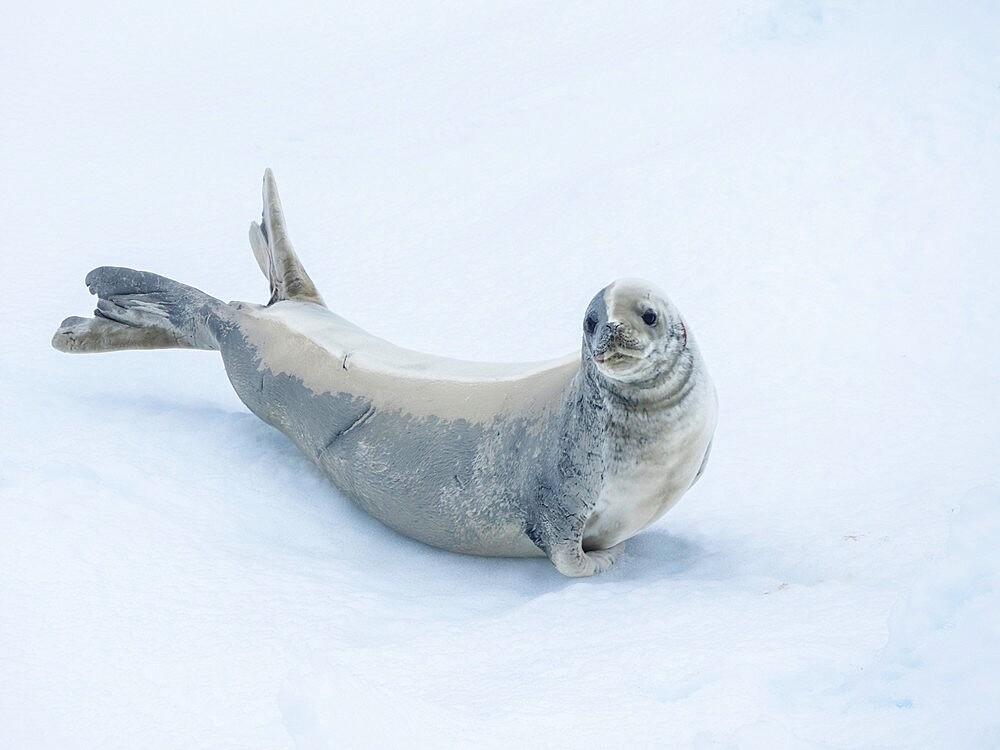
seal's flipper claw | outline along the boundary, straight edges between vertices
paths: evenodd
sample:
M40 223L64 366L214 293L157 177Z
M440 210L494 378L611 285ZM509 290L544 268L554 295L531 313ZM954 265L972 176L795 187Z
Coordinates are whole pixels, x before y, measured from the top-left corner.
M267 168L263 180L263 207L261 224L251 223L250 240L255 258L268 280L271 288L271 304L283 300L293 300L306 301L325 306L324 301L302 265L289 240L282 208L273 173Z

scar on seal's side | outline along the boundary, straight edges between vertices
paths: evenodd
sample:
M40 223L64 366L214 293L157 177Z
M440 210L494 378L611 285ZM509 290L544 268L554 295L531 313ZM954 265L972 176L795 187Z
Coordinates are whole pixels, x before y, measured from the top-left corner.
M462 553L498 556L547 556L561 573L571 576L588 576L609 568L623 549L623 542L661 517L703 473L717 416L716 394L690 330L673 304L657 288L638 280L618 280L594 295L583 316L581 352L548 362L520 364L465 362L406 350L374 336L329 310L290 244L273 174L264 172L262 223L250 225L252 252L271 286L267 305L225 302L168 278L127 268L100 267L87 274L86 284L99 299L93 318L68 317L54 335L53 346L69 353L176 347L219 350L234 390L253 413L288 436L356 504L394 530L434 546Z

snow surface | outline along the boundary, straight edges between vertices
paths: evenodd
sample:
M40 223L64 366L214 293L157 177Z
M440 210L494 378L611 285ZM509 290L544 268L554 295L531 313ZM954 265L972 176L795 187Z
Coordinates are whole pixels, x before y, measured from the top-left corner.
M994 2L880 2L761 0L689 4L558 2L57 4L5 2L0 40L0 155L6 301L0 338L0 748L538 746L742 748L1000 748L1000 476L1000 292L1000 7ZM332 308L400 345L471 359L536 360L575 350L586 301L614 277L642 276L667 289L693 325L723 403L713 458L700 484L602 577L568 581L543 560L487 560L435 551L390 532L348 504L289 442L248 413L231 391L216 354L175 351L65 357L48 347L60 319L92 309L82 278L93 265L118 264L154 270L226 298L262 301L268 296L245 239L265 165L276 169L294 243Z

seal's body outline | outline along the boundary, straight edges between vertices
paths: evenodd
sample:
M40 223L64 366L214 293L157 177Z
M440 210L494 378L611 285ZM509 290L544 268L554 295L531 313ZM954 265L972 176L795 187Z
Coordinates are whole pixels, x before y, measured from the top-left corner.
M265 172L263 225L251 225L250 245L273 290L268 305L223 302L195 289L151 273L111 267L97 268L86 277L89 288L100 297L94 319L68 318L56 333L52 344L63 351L108 351L120 349L182 347L220 350L233 389L253 413L285 434L357 505L392 529L434 546L468 554L503 556L548 556L564 575L590 575L610 567L622 549L622 542L662 516L701 475L709 451L717 413L715 390L685 322L662 294L643 282L621 280L597 293L587 310L581 353L549 362L516 364L466 362L406 350L372 335L327 309L289 243L272 173Z

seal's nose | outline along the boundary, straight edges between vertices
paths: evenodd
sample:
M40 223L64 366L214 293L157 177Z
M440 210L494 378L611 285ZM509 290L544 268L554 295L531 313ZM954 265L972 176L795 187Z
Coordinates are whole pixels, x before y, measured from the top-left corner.
M603 326L598 339L597 349L600 351L607 351L613 349L618 349L621 347L626 330L625 325L619 321L609 320Z
M626 337L629 332L629 327L621 321L609 320L605 325L604 337L605 341L616 343L620 343L622 339Z

